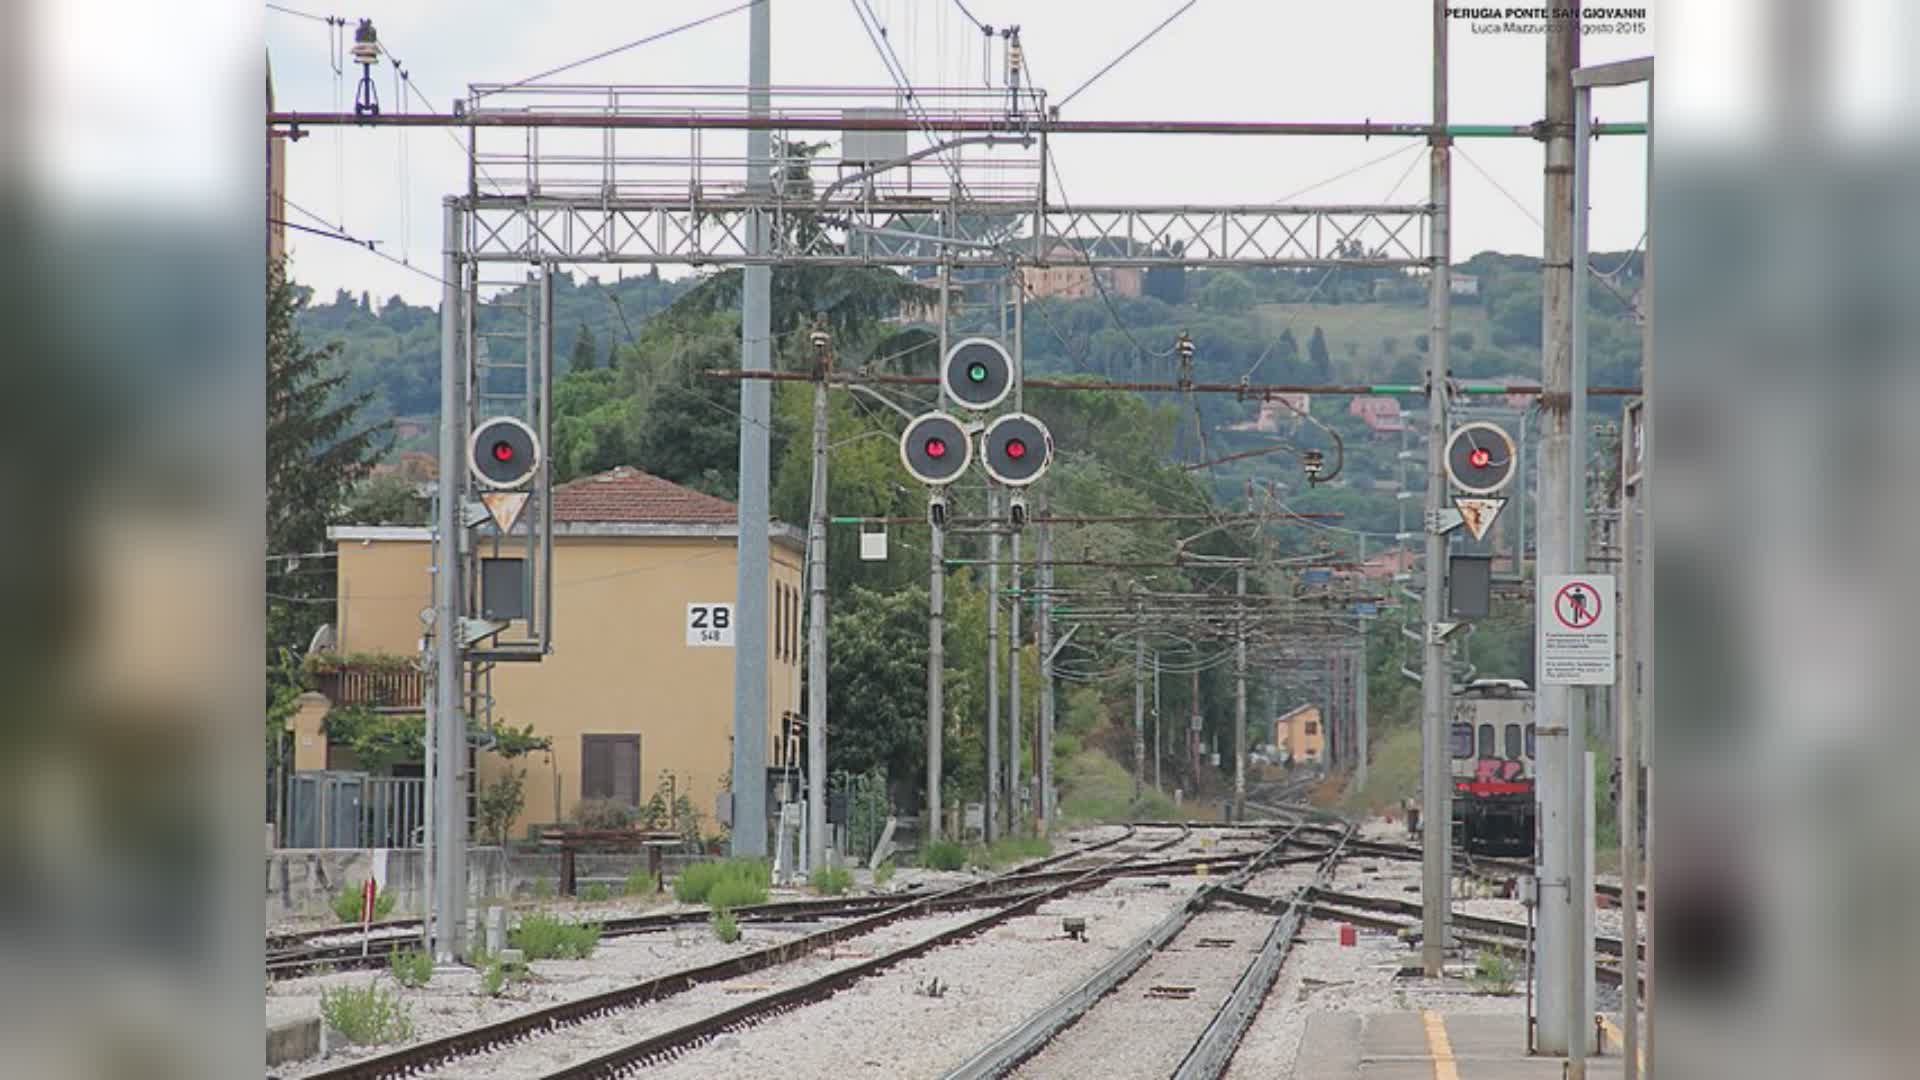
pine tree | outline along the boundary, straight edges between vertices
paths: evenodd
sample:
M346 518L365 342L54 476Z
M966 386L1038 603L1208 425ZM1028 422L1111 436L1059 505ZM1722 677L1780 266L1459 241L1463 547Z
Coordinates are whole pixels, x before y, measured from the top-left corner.
M345 374L330 374L339 344L311 349L301 339L294 322L299 292L286 278L282 266L270 267L266 292L266 541L269 555L300 555L324 550L327 529L357 483L387 448L386 425L359 427L356 419L372 394L336 401ZM276 558L267 562L267 653L270 663L305 649L315 630L329 619L335 580L332 560L321 558L294 561Z
M598 357L598 346L591 329L583 323L578 326L569 364L569 371L581 371L592 370L596 365Z
M1331 362L1325 335L1320 327L1316 326L1310 338L1308 349L1309 371L1312 377L1324 383L1330 380L1332 375Z

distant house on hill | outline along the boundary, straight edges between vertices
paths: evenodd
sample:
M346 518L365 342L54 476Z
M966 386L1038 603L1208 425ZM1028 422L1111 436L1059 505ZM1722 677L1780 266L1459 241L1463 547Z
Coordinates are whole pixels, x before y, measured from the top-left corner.
M1408 429L1406 421L1397 398L1370 395L1354 397L1349 406L1349 414L1361 419L1373 435L1396 435Z

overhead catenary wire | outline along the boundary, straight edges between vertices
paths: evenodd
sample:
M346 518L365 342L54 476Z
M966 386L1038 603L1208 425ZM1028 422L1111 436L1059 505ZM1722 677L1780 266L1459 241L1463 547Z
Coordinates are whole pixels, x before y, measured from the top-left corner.
M1187 11L1197 4L1199 0L1188 0L1184 4L1132 45L1090 77L1053 107L1056 110L1062 109L1076 97L1144 45Z
M751 8L768 0L747 0L734 6L642 37L588 56L500 86L489 88L488 93L496 93L521 87L633 49L715 21Z

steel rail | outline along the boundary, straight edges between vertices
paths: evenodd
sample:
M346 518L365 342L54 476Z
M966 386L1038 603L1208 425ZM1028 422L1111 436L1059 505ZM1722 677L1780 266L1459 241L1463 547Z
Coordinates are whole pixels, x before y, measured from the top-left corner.
M1229 878L1196 891L1194 895L1082 981L946 1074L943 1080L990 1080L1011 1072L1078 1021L1187 927L1195 915L1209 906L1216 891L1240 887L1260 871L1283 860L1282 852L1298 830L1297 826L1282 833Z
M608 1080L678 1055L728 1031L739 1030L828 997L859 980L941 947L975 936L1011 918L1030 912L1048 900L1108 880L1100 874L1104 867L1094 867L1054 887L1037 890L986 915L923 940L863 962L766 995L546 1075L542 1080ZM1157 850L1182 842L1191 832L1184 826L1179 834L1148 849Z
M991 878L909 901L883 911L785 943L712 964L662 975L613 990L550 1006L308 1075L308 1080L384 1080L415 1075L456 1060L675 995L708 983L734 978L803 957L819 949L928 911L933 901L961 898L990 890L1001 879ZM1121 835L1043 859L1029 866L1049 866L1118 845L1134 836L1136 829L1130 825Z
M1174 1080L1215 1080L1222 1075L1277 979L1291 945L1305 919L1308 897L1330 880L1333 870L1345 854L1345 843L1358 828L1350 825L1346 833L1323 858L1311 884L1296 891L1271 929L1260 950L1173 1074Z

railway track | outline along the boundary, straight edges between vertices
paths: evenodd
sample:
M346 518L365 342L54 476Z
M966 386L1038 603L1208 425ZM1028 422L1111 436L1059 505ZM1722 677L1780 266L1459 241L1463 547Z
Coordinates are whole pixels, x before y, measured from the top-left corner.
M1085 868L1074 864L1111 855L1127 861L1182 842L1189 833L1184 824L1170 837L1151 843L1136 840L1135 826L1116 837L1044 859L1007 874L905 899L890 898L892 905L797 939L716 963L651 978L615 990L568 1001L310 1074L308 1080L373 1080L416 1075L454 1062L677 995L699 986L732 979L794 960L901 920L969 906L995 908L989 914L926 941L783 991L759 998L555 1074L560 1077L625 1075L640 1062L672 1055L727 1030L741 1027L829 994L847 982L1037 906L1048 898L1117 877L1109 860ZM1065 881L1049 885L1049 876L1065 874Z
M1476 856L1457 848L1454 852L1456 863L1467 875L1506 885L1519 877L1535 874L1535 864L1523 859ZM1347 845L1351 854L1407 861L1420 861L1424 855L1421 845L1356 839ZM1623 903L1622 887L1612 883L1594 882L1595 895L1605 897L1616 905ZM1324 837L1338 834L1338 828L1316 823L1309 823L1302 828L1304 832ZM1643 886L1635 892L1644 911L1645 891ZM1312 839L1304 839L1302 843L1310 847L1316 842ZM1324 847L1327 841L1323 840L1319 844Z
M1009 1075L1033 1060L1057 1039L1067 1037L1097 1009L1131 998L1134 989L1145 995L1167 987L1134 987L1152 959L1169 954L1174 943L1192 938L1196 949L1231 947L1232 940L1206 937L1210 916L1222 914L1214 905L1228 894L1238 892L1261 871L1300 860L1283 854L1300 830L1296 824L1226 879L1200 888L1194 896L1090 976L946 1074L946 1080L985 1080ZM1215 1010L1190 1017L1200 1030L1172 1074L1182 1080L1218 1077L1277 976L1289 946L1306 914L1305 890L1299 890L1284 910L1269 922L1257 948L1241 950L1245 958L1234 981ZM1320 865L1313 881L1323 883L1343 853L1337 844L1332 851L1310 857ZM1151 1027L1155 1039L1167 1038L1167 1021ZM1103 1037L1090 1031L1089 1038Z

